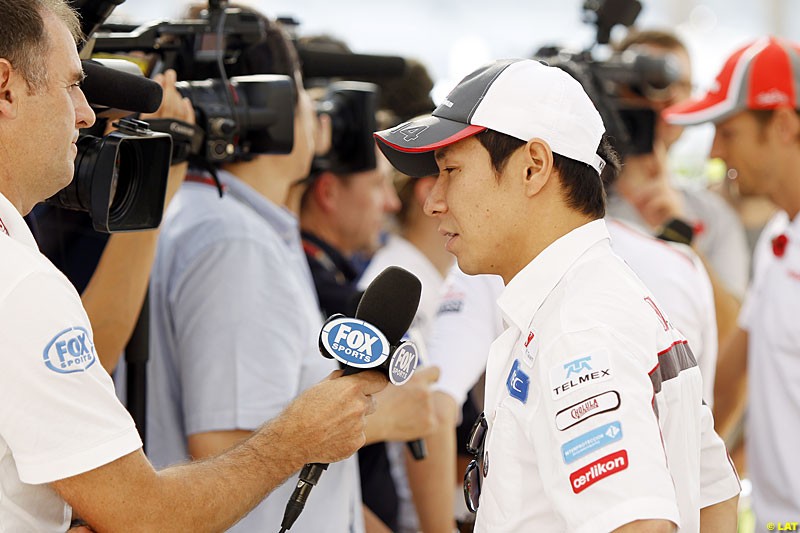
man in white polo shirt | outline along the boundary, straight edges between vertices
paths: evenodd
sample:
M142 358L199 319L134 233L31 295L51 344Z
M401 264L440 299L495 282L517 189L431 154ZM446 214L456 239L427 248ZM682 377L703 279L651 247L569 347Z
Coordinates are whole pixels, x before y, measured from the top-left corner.
M463 79L431 115L376 134L381 149L400 171L413 176L439 175L425 205L426 213L440 220L440 232L449 237L446 246L466 274L499 274L507 285L498 302L509 327L491 347L486 374L485 420L478 423L471 444L476 456L467 473L466 491L473 508L479 506L475 531L646 531L699 530L702 508L704 525L720 531L735 531L738 480L732 468L719 471L713 490L700 491L701 470L711 461L716 465L727 460L721 440L702 437L713 428L709 409L702 402L702 382L692 353L642 283L611 250L603 217L606 206L600 175L606 165L619 168L617 159L604 137L603 121L579 83L562 70L529 60L503 60L484 66Z
M97 531L221 531L231 526L305 462L335 462L352 454L364 441L364 417L372 408L371 394L385 387L385 378L371 372L327 380L315 386L239 446L206 461L156 472L142 453L141 442L130 416L116 398L110 377L101 366L93 343L91 326L74 287L39 251L21 215L68 184L73 176L79 129L91 126L96 119L79 85L84 76L76 45L81 29L75 13L64 0L0 0L0 251L0 529L8 531L65 532L74 511Z
M704 97L664 110L664 119L681 126L713 121L716 131L710 155L724 159L744 196L765 195L781 209L762 232L754 254L754 276L739 317L739 329L721 346L717 398L718 427L723 434L738 417L746 397L748 412L746 427L748 476L753 484L753 505L759 529L771 522L780 524L800 521L800 460L797 453L797 433L800 422L800 330L797 321L800 305L800 225L797 217L800 207L800 45L779 38L765 37L740 48L728 58L713 87Z

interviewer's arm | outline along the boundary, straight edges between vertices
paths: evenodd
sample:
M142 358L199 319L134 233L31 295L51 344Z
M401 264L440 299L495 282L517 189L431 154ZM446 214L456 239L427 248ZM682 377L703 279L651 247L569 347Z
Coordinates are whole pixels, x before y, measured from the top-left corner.
M227 529L306 462L335 462L349 456L364 443L365 415L374 410L371 395L385 387L385 378L373 372L365 372L358 375L329 379L307 390L278 417L267 423L243 442L221 455L156 472L140 449L99 468L51 484L72 508L97 531L221 531ZM331 402L332 396L340 401Z
M434 411L432 386L439 378L439 368L434 366L427 366L417 370L408 382L401 386L389 385L376 396L377 408L376 416L368 418L366 432L367 444L388 441L408 441L425 437L436 429L436 417Z
M426 438L428 456L423 461L415 461L408 453L406 459L406 468L413 499L419 517L421 529L425 533L451 533L455 528L453 501L456 458L456 429L459 408L454 399L446 393L435 392L433 400L437 418L437 430Z

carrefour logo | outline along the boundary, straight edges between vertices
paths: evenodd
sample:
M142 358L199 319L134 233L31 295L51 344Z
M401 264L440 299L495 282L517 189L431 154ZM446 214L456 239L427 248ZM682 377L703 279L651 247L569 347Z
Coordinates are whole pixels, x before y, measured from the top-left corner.
M86 371L96 360L95 350L88 331L82 327L72 327L58 333L46 346L43 352L43 359L48 368L59 373L72 373Z
M353 318L344 317L330 321L326 324L321 332L321 342L330 355L346 365L361 368L373 368L381 365L389 356L389 343L385 336L374 326L364 321Z

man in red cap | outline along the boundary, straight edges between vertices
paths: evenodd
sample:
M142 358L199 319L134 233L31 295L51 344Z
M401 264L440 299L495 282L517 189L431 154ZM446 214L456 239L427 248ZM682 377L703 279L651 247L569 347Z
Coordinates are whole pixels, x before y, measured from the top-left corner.
M722 434L748 401L747 438L747 465L753 485L753 505L759 525L797 521L800 516L800 479L796 476L800 465L796 445L800 423L800 333L796 320L800 307L800 225L797 215L800 210L800 114L800 46L779 38L765 37L742 47L729 57L711 89L703 98L668 108L663 115L668 122L684 126L712 121L717 128L710 156L723 159L737 180L741 195L765 195L781 209L763 231L754 254L754 277L739 316L739 329L723 344L719 359L716 393L717 426Z

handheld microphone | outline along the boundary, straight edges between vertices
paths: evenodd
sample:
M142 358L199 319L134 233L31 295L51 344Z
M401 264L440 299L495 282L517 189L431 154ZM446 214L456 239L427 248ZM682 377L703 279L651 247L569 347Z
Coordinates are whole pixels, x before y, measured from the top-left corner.
M336 359L345 366L344 376L371 369L388 372L392 383L401 384L411 378L417 362L416 349L411 342L400 343L402 337L412 322L417 310L421 293L421 283L417 277L402 268L391 266L380 273L366 289L358 305L354 319L335 314L325 323L320 334L319 346L323 356ZM281 532L288 531L302 512L311 490L329 465L320 463L309 463L301 470L296 487L287 504L281 527Z
M421 291L421 282L411 273L399 267L393 266L383 270L368 287L386 285L387 289L370 293L365 291L358 305L355 317L372 324L381 324L381 330L385 333L390 345L396 347L389 362L388 371L390 381L396 385L401 385L410 378L419 360L417 347L411 342L400 342L410 326L418 308ZM418 439L407 443L409 449L416 460L423 460L427 454L424 439ZM345 362L347 366L343 375L353 374L364 368L354 364ZM397 317L404 317L408 320L397 320L387 323L385 317L397 312Z
M141 75L121 71L107 66L95 60L82 60L82 67L87 76L82 85L82 90L90 104L133 112L144 113L151 113L156 111L162 103L163 90L159 84Z

